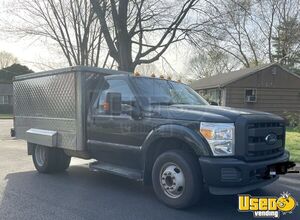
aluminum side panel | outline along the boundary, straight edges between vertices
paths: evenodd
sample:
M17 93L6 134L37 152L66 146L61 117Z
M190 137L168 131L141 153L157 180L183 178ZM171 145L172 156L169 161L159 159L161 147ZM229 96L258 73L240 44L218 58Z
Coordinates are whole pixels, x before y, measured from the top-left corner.
M28 74L16 77L13 84L14 100L14 126L17 138L26 139L26 131L30 129L42 129L46 130L57 131L57 147L63 148L76 151L86 151L86 121L88 109L91 103L90 96L99 90L98 86L105 75L128 73L124 72L109 70L98 68L84 67L78 66L45 72Z
M77 132L77 118L76 103L78 103L77 98L78 93L76 93L76 73L72 72L63 74L46 76L21 80L14 82L14 105L15 123L16 137L19 138L26 139L26 130L33 128L38 129L53 130L58 132L58 141L57 146L68 149L77 150L77 136L82 134Z

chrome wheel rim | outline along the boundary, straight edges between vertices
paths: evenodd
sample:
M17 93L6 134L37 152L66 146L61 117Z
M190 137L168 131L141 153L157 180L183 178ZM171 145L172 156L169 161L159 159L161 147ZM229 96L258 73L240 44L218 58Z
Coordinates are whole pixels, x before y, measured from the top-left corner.
M44 166L46 157L46 152L44 147L37 146L36 148L35 146L35 155L36 161L39 167L40 165L40 167Z
M166 163L162 168L160 172L160 184L162 189L167 196L171 198L179 198L183 193L185 189L185 179L184 174L182 170L177 164L173 163Z

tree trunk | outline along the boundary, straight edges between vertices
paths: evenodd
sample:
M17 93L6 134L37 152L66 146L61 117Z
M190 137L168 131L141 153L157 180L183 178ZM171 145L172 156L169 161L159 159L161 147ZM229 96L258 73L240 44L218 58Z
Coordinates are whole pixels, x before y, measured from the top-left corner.
M119 2L119 14L115 13L115 19L114 17L115 24L117 28L117 42L119 66L119 70L127 71L129 72L133 72L135 67L133 66L132 55L132 47L131 38L129 35L127 28L128 28L127 24L128 4L128 0L123 0Z
M118 45L118 54L119 58L118 69L121 70L125 71L132 72L134 71L135 67L133 64L131 50L132 52L132 47L130 39L127 33L120 32L119 34Z

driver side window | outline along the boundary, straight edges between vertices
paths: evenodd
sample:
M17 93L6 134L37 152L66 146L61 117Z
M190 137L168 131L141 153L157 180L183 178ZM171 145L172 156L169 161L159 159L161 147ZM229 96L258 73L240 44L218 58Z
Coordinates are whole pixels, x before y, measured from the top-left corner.
M122 113L123 114L128 114L136 104L136 100L128 84L125 80L111 79L110 80L106 80L104 83L103 88L100 92L99 97L97 101L97 111L96 109L97 114L103 114L105 113L104 108L104 104L106 100L106 95L108 92L112 92L121 93Z

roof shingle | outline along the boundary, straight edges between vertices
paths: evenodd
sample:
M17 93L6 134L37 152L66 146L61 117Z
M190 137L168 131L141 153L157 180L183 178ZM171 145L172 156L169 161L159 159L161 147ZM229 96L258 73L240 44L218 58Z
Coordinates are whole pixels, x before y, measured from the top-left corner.
M247 68L227 73L216 75L198 80L194 81L191 83L191 87L195 90L200 89L214 88L223 87L230 83L250 75L258 71L269 67L278 64L266 64L268 65L259 66L251 68Z

